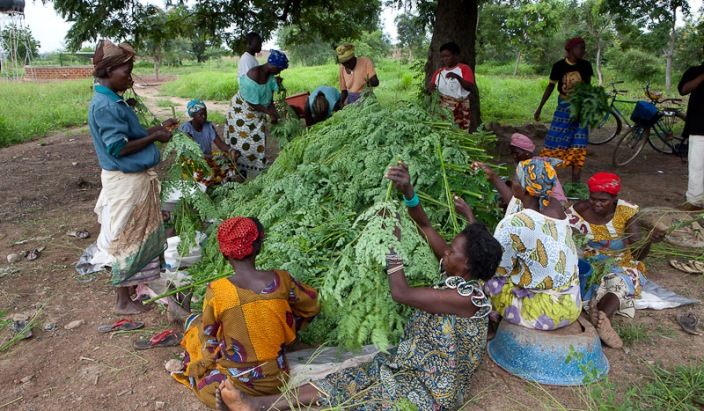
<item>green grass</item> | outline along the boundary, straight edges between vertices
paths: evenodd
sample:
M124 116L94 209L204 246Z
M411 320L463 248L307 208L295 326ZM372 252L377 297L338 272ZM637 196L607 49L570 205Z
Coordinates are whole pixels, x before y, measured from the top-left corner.
M629 346L646 343L653 344L653 340L647 327L642 324L636 324L631 322L627 325L623 325L615 324L615 329L625 346Z
M167 100L158 100L156 104L157 107L178 107L178 105L179 104L175 103L169 99L165 99Z
M0 82L0 147L16 144L67 127L87 124L87 110L92 93L89 79L52 83ZM547 77L528 74L515 76L509 74L508 66L486 65L476 68L476 77L481 99L482 118L485 124L493 122L517 125L534 122L533 115L548 83ZM238 89L238 83L236 79L237 59L229 57L203 63L187 62L183 65L162 67L160 73L164 75L177 75L176 79L161 86L160 94L168 99L157 103L159 107L168 107L173 104L167 97L214 100L218 104L228 104ZM415 98L421 82L420 67L403 64L398 60L385 59L375 62L380 84L374 91L382 105L393 106ZM315 67L293 66L283 72L284 84L289 95L310 91L320 85L338 86L338 64L329 64ZM643 84L628 82L618 86L631 92L624 99L635 100L643 97ZM555 91L542 110L541 122L546 123L550 121L557 99ZM136 76L153 74L153 68L150 62L138 62L135 71ZM605 72L605 82L620 80L618 73ZM664 91L663 84L654 83L651 88L657 91ZM623 104L624 113L629 114L632 106ZM224 122L224 118L212 117L212 121L219 123ZM522 65L520 73L529 73L528 67ZM674 97L677 93L672 91L665 96ZM177 108L177 113L185 108Z
M88 106L92 95L91 80L75 80L62 82L42 83L16 82L0 82L0 95L4 97L0 98L0 147L16 144L61 128L83 125L87 124Z

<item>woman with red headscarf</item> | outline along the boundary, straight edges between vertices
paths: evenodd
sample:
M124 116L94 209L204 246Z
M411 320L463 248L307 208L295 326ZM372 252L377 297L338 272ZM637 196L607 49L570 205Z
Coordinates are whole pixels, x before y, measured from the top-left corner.
M579 37L569 39L565 46L566 56L554 64L549 77L550 81L545 91L539 106L534 115L535 121L539 121L542 108L552 93L557 83L559 96L557 105L544 147L539 156L557 158L563 160L562 167L572 166L572 182L580 182L581 174L585 159L588 140L588 128L580 126L579 121L571 121L569 97L576 85L582 82L590 84L593 71L591 64L583 59L585 52L585 40Z
M255 217L235 217L224 221L218 228L219 249L237 274L210 283L207 288L201 315L192 315L186 320L185 333L181 345L186 350L184 360L184 372L172 374L174 379L192 389L198 399L211 408L215 408L215 390L226 378L241 391L251 396L259 396L279 393L288 375L287 348L295 341L297 332L306 326L320 311L316 290L299 282L284 270L258 270L254 262L261 249L264 233L262 225Z
M633 300L641 295L641 287L645 282L645 266L642 262L649 252L651 243L662 241L664 234L662 230L654 229L644 240L641 235L638 214L639 207L617 198L621 188L619 176L611 173L598 172L588 180L590 195L588 200L579 201L566 211L570 225L586 236L588 242L585 247L584 257L594 266L603 265L608 266L608 271L600 281L590 303L590 317L604 343L612 348L620 348L623 342L610 324L615 313L632 318L635 313Z

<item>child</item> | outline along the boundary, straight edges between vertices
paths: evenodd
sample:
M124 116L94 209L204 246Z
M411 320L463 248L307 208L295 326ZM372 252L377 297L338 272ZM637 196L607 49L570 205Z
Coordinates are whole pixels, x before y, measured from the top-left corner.
M196 171L196 181L202 182L209 187L215 184L230 181L244 181L236 168L235 163L240 154L235 150L230 148L217 133L213 124L207 120L207 109L205 103L201 100L191 100L187 105L187 111L192 120L185 123L178 129L188 135L198 143L208 163L212 170L212 175L205 176L201 170ZM212 146L213 142L222 152L212 152Z

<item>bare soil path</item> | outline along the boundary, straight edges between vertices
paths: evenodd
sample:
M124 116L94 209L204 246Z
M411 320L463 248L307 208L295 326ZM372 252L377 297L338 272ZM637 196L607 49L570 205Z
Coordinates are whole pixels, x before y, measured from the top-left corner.
M0 410L206 410L187 389L173 381L163 367L164 363L179 354L180 348L163 348L135 352L131 342L140 335L149 335L174 327L157 308L136 318L146 323L145 330L131 333L100 334L96 327L121 319L112 313L115 296L107 274L101 274L95 280L83 283L77 280L74 266L82 252L100 231L93 210L100 188L100 171L87 127L63 131L34 141L0 150L0 282L0 310L7 310L7 316L38 316L33 338L21 341L9 351L0 354ZM631 323L646 326L651 341L634 344L625 350L605 349L611 365L610 378L625 388L639 384L651 365L658 361L667 367L677 364L688 364L701 358L704 351L704 337L684 334L674 320L677 313L690 310L704 318L701 305L661 311L639 311L635 320L617 319L622 326ZM503 410L545 408L550 396L569 407L580 408L580 390L575 388L539 387L505 373L487 357L475 378L473 392L477 397L467 410ZM623 198L643 206L672 206L681 202L686 186L686 165L676 158L658 154L647 148L634 163L617 171L623 180ZM687 297L704 299L704 278L674 271L664 261L647 260L651 279ZM611 170L610 155L613 145L591 147L584 174L587 178L596 171ZM40 247L46 247L37 260L8 264L4 256ZM71 238L64 233L83 227L90 231L91 239ZM78 320L84 321L76 329L66 329L65 325ZM50 323L58 325L54 331L44 331L43 326ZM512 130L500 129L503 141ZM147 87L148 93L159 94L156 88ZM0 344L9 335L0 334Z

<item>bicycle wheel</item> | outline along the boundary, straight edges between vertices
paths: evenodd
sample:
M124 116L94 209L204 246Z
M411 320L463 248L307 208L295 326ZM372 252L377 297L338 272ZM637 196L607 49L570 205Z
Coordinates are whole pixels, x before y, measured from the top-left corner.
M666 154L670 154L674 153L674 145L682 141L682 135L686 118L685 114L681 112L672 110L672 111L665 109L662 115L654 126L655 130L649 134L648 143L657 151Z
M620 134L622 126L622 121L619 115L613 110L608 111L598 126L590 130L588 141L589 144L598 145L604 144L610 141Z
M612 164L617 167L625 165L632 161L640 152L648 139L648 134L651 128L644 128L643 126L636 124L625 134L620 138L614 151L612 159Z

